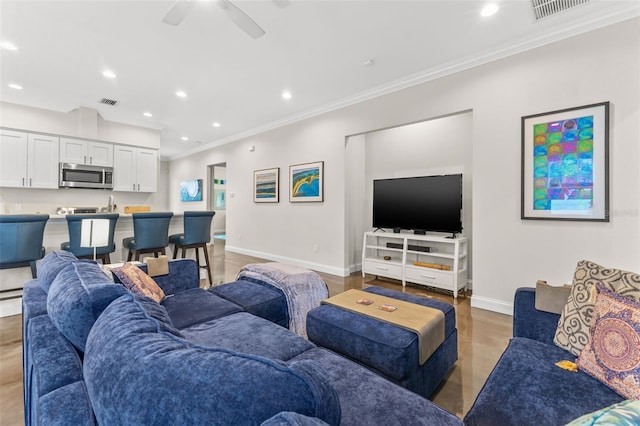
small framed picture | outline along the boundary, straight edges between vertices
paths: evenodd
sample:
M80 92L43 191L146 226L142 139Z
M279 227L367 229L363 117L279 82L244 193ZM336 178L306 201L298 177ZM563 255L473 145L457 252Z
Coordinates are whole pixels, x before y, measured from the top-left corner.
M279 203L279 168L269 168L271 169L266 169L254 171L254 203Z
M595 221L609 222L608 148L609 140L609 102L594 104L543 113L522 117L521 214L521 219L548 220Z
M323 173L324 161L317 162L295 165L290 166L289 170L290 178L290 185L289 202L323 202Z
M202 192L202 179L194 179L196 180L183 181L180 185L180 202L189 202L202 201L203 197Z

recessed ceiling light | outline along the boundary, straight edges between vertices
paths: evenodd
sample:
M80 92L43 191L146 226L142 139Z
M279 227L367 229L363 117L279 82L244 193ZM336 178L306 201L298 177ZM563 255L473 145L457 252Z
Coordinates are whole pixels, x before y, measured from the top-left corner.
M291 92L287 91L284 91L281 96L282 96L283 99L288 100L292 98L292 96Z
M116 75L113 71L109 70L106 70L102 72L103 76L110 79L114 79L116 76Z
M2 41L0 44L0 46L2 49L14 51L18 50L17 46L12 43L13 42L7 41Z
M221 127L221 124L217 122L213 122L215 123L212 123L212 126L217 128Z
M21 90L24 88L21 85L13 83L9 84L8 87L9 87L16 90Z
M181 98L186 98L187 94L184 91L180 90L175 93L176 95L177 96Z
M493 15L499 10L499 6L497 4L493 3L488 3L490 4L485 5L482 10L481 12L481 16L486 17L492 16Z
M148 112L144 112L143 115L146 117L152 117L152 113Z
M189 139L188 137L184 136L182 136L181 139L183 141L188 141Z
M374 59L368 59L364 61L362 65L366 67L370 67L376 64Z

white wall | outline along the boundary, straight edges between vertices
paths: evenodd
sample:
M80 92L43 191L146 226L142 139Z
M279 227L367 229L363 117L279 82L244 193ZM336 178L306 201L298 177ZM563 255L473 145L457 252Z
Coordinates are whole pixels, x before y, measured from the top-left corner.
M637 18L335 111L172 162L171 183L191 177L193 169L206 173L207 164L226 162L228 169L228 190L236 194L228 200L228 242L231 249L321 265L323 270L348 272L347 235L345 170L345 136L446 115L458 111L473 110L472 153L473 181L474 294L471 305L510 313L514 291L518 286L534 284L537 279L545 279L553 283L569 282L578 259L586 258L611 267L640 271L640 150L638 140L640 117L640 20ZM611 223L524 221L520 220L520 118L526 115L609 100L612 104L610 151ZM320 204L294 205L288 203L287 176L288 164L325 160L325 202ZM281 167L282 201L276 205L256 205L251 202L252 170L269 167ZM255 153L248 153L248 145L256 145ZM313 244L319 245L318 254L312 251Z

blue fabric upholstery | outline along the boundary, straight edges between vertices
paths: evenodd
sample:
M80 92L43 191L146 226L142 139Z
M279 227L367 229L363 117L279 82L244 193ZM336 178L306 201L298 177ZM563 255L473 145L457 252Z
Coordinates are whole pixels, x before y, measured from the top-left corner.
M306 416L293 412L282 412L269 419L262 423L260 426L325 426L328 424L319 419Z
M535 288L521 288L516 291L514 302L514 337L496 365L476 399L471 409L465 417L465 423L472 426L491 425L538 425L542 423L565 424L580 416L624 400L622 396L582 371L570 372L555 366L556 362L565 360L576 361L574 355L554 345L552 341L560 315L535 310Z
M286 361L305 351L315 347L315 345L282 327L262 318L246 313L238 313L222 317L216 320L198 324L180 331L189 342L203 346L219 346L243 353L261 356L276 360ZM237 336L244 336L242 339Z
M168 333L160 331L159 322L149 316L142 305L129 293L112 302L97 320L87 340L84 365L85 381L98 423L103 424L188 424L239 425L258 424L283 411L293 411L312 417L317 417L332 425L340 424L340 406L335 391L325 378L327 373L312 362L297 362L288 365L260 357L236 353L230 350L191 345L186 341ZM277 398L270 397L277 388Z
M181 245L204 244L209 242L211 238L211 224L215 211L184 211L184 233L171 235L168 240L172 244Z
M46 314L31 319L28 325L28 332L31 342L29 346L29 357L32 361L28 370L24 370L24 379L25 393L29 396L25 401L25 424L67 424L82 425L93 424L93 417L91 410L85 411L83 416L80 410L68 417L66 413L54 412L65 406L89 406L88 398L85 391L83 400L81 395L62 393L56 391L78 383L84 388L81 361L75 348L58 330ZM74 422L68 422L72 417Z
M553 341L560 315L536 310L535 307L535 288L520 288L516 290L514 301L513 332L513 337L524 337L554 345Z
M33 278L36 278L36 265L35 261L41 259L44 255L44 249L42 244L45 226L50 216L46 215L0 215L0 269L31 266Z
M326 370L328 380L336 390L340 401L341 411L341 425L389 425L434 426L463 425L461 420L424 398L410 391L396 385L351 361L323 348L317 348L304 352L293 360L313 360Z
M70 264L78 260L74 254L66 251L53 251L45 256L39 263L38 268L38 281L45 293L48 293L51 284L58 274L61 271Z
M95 263L89 262L74 262L61 271L51 285L47 299L47 310L49 316L60 332L80 350L84 351L87 337L94 322L102 312L113 300L127 292L122 286L112 283Z
M181 259L168 262L169 268L169 274L156 276L153 277L154 281L162 288L166 295L176 294L178 292L199 287L199 273L197 263L192 259ZM145 264L138 265L138 267L146 273L148 272L148 266Z
M470 426L491 425L498 425L538 426L546 421L550 421L561 426L582 415L624 400L625 399L597 380L582 372L571 372L557 367L554 363L564 360L575 360L575 356L555 346L525 338L515 337L511 341L487 380L470 411L465 418L465 423Z
M128 249L134 251L164 247L168 246L168 232L170 221L173 215L171 212L153 212L149 213L133 213L134 237L128 237L123 240L123 246Z
M246 311L252 314L268 320L284 327L288 327L289 321L287 305L286 299L282 291L273 287L245 280L237 281L212 287L208 291L226 299L240 306Z
M81 247L81 236L82 220L87 219L107 219L110 221L108 243L106 246L96 248L96 255L109 254L115 252L114 234L117 220L120 214L114 213L109 214L88 214L66 215L69 234L69 241L65 242L61 244L61 249L72 252L76 257L93 257L94 252L92 247Z
M96 425L86 388L84 381L77 381L57 389L42 397L40 401L39 424L44 425L63 425L86 426L92 426Z
M240 307L230 302L200 288L195 288L176 293L172 296L164 299L161 304L165 308L175 327L180 329L242 311Z
M404 293L379 287L369 287L365 291L441 310L445 315L445 341L422 366L419 362L418 337L416 333L376 319L330 305L323 305L310 311L307 316L307 332L310 340L316 344L340 353L356 361L400 385L425 397L429 397L437 388L457 360L457 332L455 326L455 311L452 305L445 302Z

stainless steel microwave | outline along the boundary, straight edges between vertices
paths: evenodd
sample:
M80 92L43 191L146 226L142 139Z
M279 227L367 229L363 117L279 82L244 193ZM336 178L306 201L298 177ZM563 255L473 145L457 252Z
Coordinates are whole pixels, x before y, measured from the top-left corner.
M81 188L104 189L113 189L113 167L106 167L80 164L64 163L60 163L59 187L64 188Z

